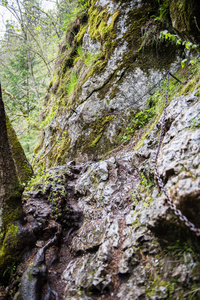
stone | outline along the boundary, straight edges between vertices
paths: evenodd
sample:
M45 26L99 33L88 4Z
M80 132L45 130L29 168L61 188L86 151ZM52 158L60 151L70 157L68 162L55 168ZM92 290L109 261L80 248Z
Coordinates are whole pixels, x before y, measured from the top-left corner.
M44 131L44 139L39 159L46 155L45 159L41 159L47 167L56 164L64 164L49 169L45 181L37 187L35 192L28 195L33 198L25 206L27 210L27 219L31 220L35 235L45 231L44 237L34 240L36 246L42 247L44 240L50 237L55 231L52 220L59 222L65 232L59 242L67 253L62 275L62 282L65 287L63 299L124 299L128 300L149 299L180 299L195 291L195 297L200 298L199 291L194 289L200 284L199 271L199 250L197 238L179 219L170 208L163 193L160 189L154 174L153 160L156 154L163 115L157 122L152 130L142 127L128 145L123 145L109 153L120 141L138 112L149 108L155 95L151 89L151 100L148 95L149 89L163 78L166 67L175 73L180 60L169 45L166 49L167 55L157 47L157 54L153 44L140 52L138 46L141 35L140 21L144 27L152 15L159 14L157 2L136 0L132 1L119 1L97 0L94 6L99 13L104 12L107 18L107 25L114 26L115 32L100 33L100 39L90 36L90 23L83 35L82 44L83 50L93 55L95 60L90 67L79 60L71 58L74 69L67 65L67 71L63 70L64 62L57 72L61 71L59 92L54 92L49 88L49 102L53 105L60 103L59 110ZM166 112L166 125L157 164L164 186L172 201L196 226L200 226L199 216L200 206L200 141L199 114L200 108L199 95L196 90L185 96L186 91L178 97L171 97ZM65 80L74 70L80 75L78 84L71 96L67 95L61 86L66 86ZM34 278L43 272L44 258L30 270ZM22 280L22 287L27 288L27 270ZM143 144L138 150L134 150L135 143L140 139ZM60 96L67 103L62 108ZM89 11L89 22L95 17ZM109 35L109 40L103 40L102 35ZM113 25L113 14L118 17ZM76 51L76 37L73 50ZM144 141L140 135L146 134ZM159 110L163 107L160 103Z
M130 260L134 253L134 252L133 248L129 248L124 251L122 259L119 262L119 273L123 274L130 273L131 269L131 267Z

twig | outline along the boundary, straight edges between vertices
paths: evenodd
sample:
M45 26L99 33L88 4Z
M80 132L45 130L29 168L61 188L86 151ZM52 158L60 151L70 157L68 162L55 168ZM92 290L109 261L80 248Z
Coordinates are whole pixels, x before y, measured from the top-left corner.
M197 289L196 289L192 291L185 293L184 296L186 296L190 294L195 293L199 291L200 291L200 288L199 288Z
M199 27L195 16L194 15L195 24L199 32L200 32L200 28Z

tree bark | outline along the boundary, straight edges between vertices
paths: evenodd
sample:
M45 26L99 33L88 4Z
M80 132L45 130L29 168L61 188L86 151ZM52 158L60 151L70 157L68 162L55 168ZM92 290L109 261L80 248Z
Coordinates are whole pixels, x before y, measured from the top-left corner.
M5 111L2 96L1 83L0 85L0 228L1 232L5 231L9 223L15 220L19 219L22 210L21 199L21 194L22 190L18 179L17 174L9 145L7 132Z

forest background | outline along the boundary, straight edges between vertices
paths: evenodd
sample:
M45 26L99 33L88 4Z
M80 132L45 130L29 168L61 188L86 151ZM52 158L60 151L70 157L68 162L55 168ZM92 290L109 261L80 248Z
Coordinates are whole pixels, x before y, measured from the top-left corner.
M86 7L85 1L71 0L50 1L30 0L12 0L14 1L0 0L0 7L1 28L0 39L0 79L3 90L3 97L7 115L10 119L15 130L29 160L32 158L34 148L39 140L39 132L44 125L41 121L46 89L53 75L54 67L58 51L58 45L71 22L76 18L78 13Z

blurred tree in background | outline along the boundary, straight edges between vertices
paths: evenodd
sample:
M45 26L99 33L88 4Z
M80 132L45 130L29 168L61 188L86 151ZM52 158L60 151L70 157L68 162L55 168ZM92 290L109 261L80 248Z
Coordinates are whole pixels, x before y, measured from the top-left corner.
M57 54L58 45L69 25L76 17L78 12L84 7L83 1L71 0L51 1L29 0L0 1L0 6L7 10L12 18L5 21L5 33L1 36L0 43L0 75L4 97L5 109L17 133L28 158L30 159L34 148L38 140L38 136L40 121L40 113L43 109L43 100L46 92L46 88L52 77L54 70L54 64Z

